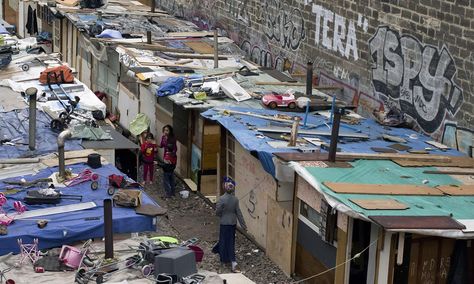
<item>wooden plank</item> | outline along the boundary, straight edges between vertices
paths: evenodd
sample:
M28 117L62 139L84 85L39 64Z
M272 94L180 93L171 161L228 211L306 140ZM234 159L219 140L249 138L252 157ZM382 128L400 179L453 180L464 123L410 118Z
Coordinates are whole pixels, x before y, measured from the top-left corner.
M468 169L464 170L427 170L423 171L423 173L428 174L437 174L456 175L474 175L474 170L471 170Z
M214 52L214 48L209 44L205 42L199 41L187 41L183 43L195 51L195 52L203 54L213 54Z
M394 199L350 199L350 201L354 203L360 207L367 210L404 210L409 208L409 206Z
M182 181L184 181L186 185L190 188L191 191L196 192L197 192L197 185L190 179L185 179Z
M418 163L423 162L428 162L431 164L444 164L442 165L451 164L452 159L456 159L459 157L455 157L436 155L410 154L401 154L379 153L375 154L365 153L349 153L338 152L336 155L336 159L339 161L348 161L357 159L372 160L386 160L399 161L402 163L405 161ZM317 152L313 153L286 153L282 152L280 153L274 153L274 155L285 161L323 161L328 160L327 153L321 153ZM465 158L465 159L473 160L469 158Z
M262 132L283 133L291 133L291 128L281 127L260 127L256 130ZM312 135L327 136L331 136L331 131L307 130L299 129L297 134L306 135ZM339 137L359 138L360 139L369 139L369 135L362 133L355 133L339 132Z
M474 159L467 157L449 157L449 161L435 160L425 160L421 159L417 160L397 159L395 156L392 161L403 167L426 167L430 166L441 167L449 167L470 168L474 168ZM433 155L424 155L428 157L433 157Z
M323 184L331 190L337 193L346 194L371 194L404 195L444 195L441 191L436 188L422 185L396 184L360 184L344 183L324 182Z
M450 195L459 196L466 195L470 195L468 196L474 195L474 185L458 185L460 186L452 185L442 185L437 187L438 189L444 193Z
M465 229L465 226L461 224L452 218L448 216L369 216L370 219L381 226L386 229L456 229L460 230Z
M447 150L451 148L441 143L434 141L425 141L425 143L426 143L437 148L443 150Z
M291 273L291 243L290 241L292 236L293 222L293 217L292 213L281 206L283 203L269 198L267 208L267 246L266 251L269 258L277 264L288 277ZM273 240L286 240L288 241L277 242Z
M214 33L212 32L201 31L198 31L194 32L171 32L167 33L167 36L172 37L201 37L214 36Z

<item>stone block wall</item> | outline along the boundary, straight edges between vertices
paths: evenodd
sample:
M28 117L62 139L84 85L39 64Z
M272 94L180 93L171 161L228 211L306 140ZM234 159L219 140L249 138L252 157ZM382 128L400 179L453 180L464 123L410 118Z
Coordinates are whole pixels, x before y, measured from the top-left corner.
M269 66L295 73L304 73L307 61L313 62L320 85L336 84L344 86L343 99L359 106L359 111L366 114L376 110L398 110L415 123L415 128L451 146L468 153L473 145L474 119L474 0L341 0L327 1L305 0L156 0L157 5L177 16L185 18L205 29L217 28L234 40L246 53L251 60L264 66Z

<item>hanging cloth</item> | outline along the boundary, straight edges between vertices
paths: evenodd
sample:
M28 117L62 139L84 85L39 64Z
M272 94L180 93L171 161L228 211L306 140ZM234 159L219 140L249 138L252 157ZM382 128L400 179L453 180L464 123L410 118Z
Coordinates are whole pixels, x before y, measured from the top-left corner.
M27 31L30 35L34 35L38 33L38 29L36 13L36 9L33 9L30 5L28 8L28 12L26 26Z

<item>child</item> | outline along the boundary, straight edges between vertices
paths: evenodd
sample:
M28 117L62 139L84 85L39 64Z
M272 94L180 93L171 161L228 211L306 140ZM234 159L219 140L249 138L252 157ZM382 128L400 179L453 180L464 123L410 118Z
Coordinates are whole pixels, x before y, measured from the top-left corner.
M147 176L149 179L149 185L153 184L154 161L155 154L157 150L157 145L155 144L154 137L152 133L148 133L146 136L146 140L141 144L141 151L143 159L143 174L144 184L147 184Z
M163 134L162 139L159 147L164 149L164 158L163 156L164 163L163 167L164 175L163 184L165 191L166 197L171 197L175 195L175 191L174 170L176 168L177 158L176 152L177 152L176 140L173 132L173 128L169 125L167 125L162 128Z

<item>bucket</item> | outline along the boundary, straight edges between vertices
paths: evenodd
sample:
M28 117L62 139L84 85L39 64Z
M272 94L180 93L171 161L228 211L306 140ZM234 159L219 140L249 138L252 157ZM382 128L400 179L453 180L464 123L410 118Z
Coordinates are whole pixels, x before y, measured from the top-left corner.
M181 197L181 198L185 199L189 197L189 191L185 190L179 192Z

